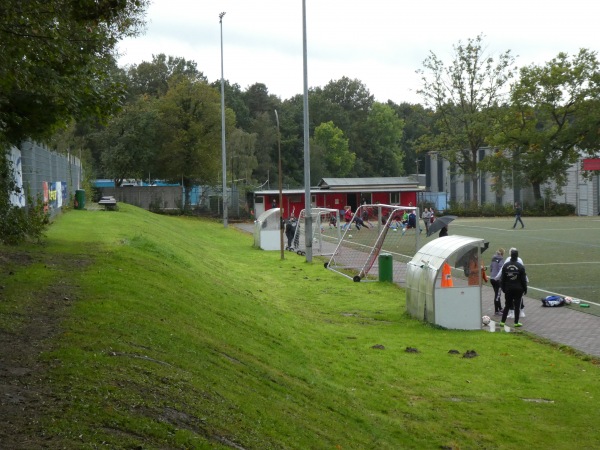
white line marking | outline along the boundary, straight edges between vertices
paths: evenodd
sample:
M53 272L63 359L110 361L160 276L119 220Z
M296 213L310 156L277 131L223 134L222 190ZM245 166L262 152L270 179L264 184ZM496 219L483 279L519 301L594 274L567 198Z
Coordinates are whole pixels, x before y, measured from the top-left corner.
M600 261L591 261L587 262L566 262L546 263L540 263L534 264L536 263L531 263L525 264L526 268L528 266L541 266L562 265L568 265L589 264L600 264Z

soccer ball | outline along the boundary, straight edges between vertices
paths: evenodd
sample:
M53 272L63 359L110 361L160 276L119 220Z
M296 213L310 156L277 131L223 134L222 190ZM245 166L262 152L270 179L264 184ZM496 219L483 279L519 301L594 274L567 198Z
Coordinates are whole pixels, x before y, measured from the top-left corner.
M350 238L352 238L352 235L347 236Z
M573 300L571 297L565 297L564 300L566 304L571 304Z
M482 317L482 321L483 325L489 325L489 324L491 320L489 316L486 315Z
M395 232L397 232L397 228L393 228L391 229Z

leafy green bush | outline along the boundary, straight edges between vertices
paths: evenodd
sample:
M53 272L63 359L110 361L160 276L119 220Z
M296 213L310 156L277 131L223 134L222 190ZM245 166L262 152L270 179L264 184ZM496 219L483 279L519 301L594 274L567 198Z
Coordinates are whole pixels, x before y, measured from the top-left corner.
M501 205L494 203L486 203L482 205L477 205L472 202L462 203L450 201L449 205L444 214L451 215L456 215L460 217L493 217L514 216L514 207L512 203L508 203ZM575 206L570 204L550 202L540 200L533 204L523 204L523 216L566 216L575 214Z
M42 236L45 229L49 222L49 217L44 211L44 206L42 201L39 197L35 202L28 196L27 204L31 206L23 207L14 206L4 201L0 201L0 242L9 245L16 245L28 239L35 240L39 240Z

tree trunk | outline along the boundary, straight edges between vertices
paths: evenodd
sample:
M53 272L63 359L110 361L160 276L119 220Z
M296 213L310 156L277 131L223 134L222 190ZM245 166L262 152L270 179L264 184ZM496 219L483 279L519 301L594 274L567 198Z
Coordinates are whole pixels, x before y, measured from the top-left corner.
M185 192L184 198L183 212L189 211L190 207L190 199L192 186L192 182L190 178L184 177L183 180L184 194Z
M537 201L542 199L541 190L541 183L537 182L532 182L533 193L534 195L534 199Z
M479 187L478 178L476 173L475 173L471 175L472 185L473 198L471 200L472 204L476 205L476 207L479 203Z

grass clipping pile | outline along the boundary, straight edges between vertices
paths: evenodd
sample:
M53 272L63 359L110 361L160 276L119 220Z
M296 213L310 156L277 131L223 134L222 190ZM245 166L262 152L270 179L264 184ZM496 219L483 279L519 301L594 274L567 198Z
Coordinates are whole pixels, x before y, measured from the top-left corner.
M19 307L17 312L7 312L0 322L10 324L12 320L18 326L0 327L0 440L2 448L23 449L47 447L52 445L49 437L44 435L41 420L48 409L56 410L56 401L46 382L49 365L40 360L40 355L45 352L51 350L50 343L59 331L62 318L72 302L73 287L69 283L68 274L80 267L85 261L69 258L60 259L54 254L51 262L45 261L43 252L30 253L15 251L0 254L0 302L10 301L6 297L6 285L19 269L34 263L41 263L55 274L54 282L32 298L22 300L28 303L23 308Z

